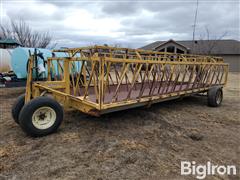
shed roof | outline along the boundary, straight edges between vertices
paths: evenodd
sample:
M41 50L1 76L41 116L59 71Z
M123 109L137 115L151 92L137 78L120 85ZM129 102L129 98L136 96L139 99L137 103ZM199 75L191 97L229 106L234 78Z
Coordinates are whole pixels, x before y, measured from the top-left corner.
M175 41L175 42L184 46L188 49L190 49L191 53L201 53L209 51L210 48L211 50L211 54L240 54L240 41L234 40L198 40L194 41L194 51L193 48L193 41L189 40L184 40L186 41ZM168 41L158 41L154 42L145 46L141 47L141 49L150 50L154 50L158 47L168 42ZM174 40L169 40L169 41L173 41Z
M0 44L15 44L22 45L15 40L10 38L9 38L5 39L0 39Z

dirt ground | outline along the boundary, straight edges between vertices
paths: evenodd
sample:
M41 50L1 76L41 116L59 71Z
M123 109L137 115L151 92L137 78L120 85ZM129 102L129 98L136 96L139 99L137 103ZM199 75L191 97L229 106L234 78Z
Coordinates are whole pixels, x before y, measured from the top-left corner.
M181 160L194 161L199 164L205 164L209 161L214 164L229 165L236 165L239 173L240 164L240 78L240 74L231 73L229 76L228 85L224 92L224 100L221 107L217 108L212 108L208 107L206 97L196 96L157 104L153 105L149 108L138 108L105 115L99 118L92 117L78 112L66 112L63 123L57 133L41 138L32 138L25 135L17 124L15 124L11 117L11 107L17 96L23 93L24 88L10 89L0 88L1 101L0 104L0 179L96 179L100 180L113 179L192 179L192 176L180 176L180 164ZM210 176L206 179L240 179L239 174L236 176Z

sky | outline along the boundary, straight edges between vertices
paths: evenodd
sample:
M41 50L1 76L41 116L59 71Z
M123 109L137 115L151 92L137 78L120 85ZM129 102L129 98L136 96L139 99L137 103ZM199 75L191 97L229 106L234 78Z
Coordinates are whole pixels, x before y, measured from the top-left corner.
M53 38L53 43L57 43L57 47L77 47L97 44L101 45L105 44L112 45L117 45L123 47L138 48L155 41L172 39L177 40L191 40L193 37L193 26L197 0L138 0L92 0L21 0L0 0L0 6L1 24L7 24L10 19L16 20L23 19L35 30L42 32L49 31ZM239 14L240 7L239 0L199 0L195 34L195 39L207 39L206 29L208 29L210 39L217 39L223 36L224 39L233 39L240 40L240 32L239 23L240 19Z

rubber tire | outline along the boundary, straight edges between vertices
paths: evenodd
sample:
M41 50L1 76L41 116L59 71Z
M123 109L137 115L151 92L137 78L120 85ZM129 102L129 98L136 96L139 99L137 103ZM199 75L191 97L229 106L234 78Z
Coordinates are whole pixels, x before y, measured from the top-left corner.
M63 118L63 109L59 103L53 99L48 97L45 97L41 96L31 100L31 101L26 104L25 104L20 113L19 118L19 122L20 126L25 133L33 137L38 137L45 136L49 134L53 133L58 129L62 122ZM34 126L32 122L32 117L33 113L39 108L44 106L47 106L52 108L55 111L56 115L56 120L54 124L50 127L46 129L39 129Z
M12 107L12 112L11 110L12 116L13 118L16 123L19 124L19 115L21 110L24 105L25 99L25 94L23 94L19 96L14 103Z
M214 88L210 88L208 91L208 106L213 107L218 107L220 106L223 99L223 94L222 87L212 87ZM221 93L221 99L220 103L217 102L218 93Z

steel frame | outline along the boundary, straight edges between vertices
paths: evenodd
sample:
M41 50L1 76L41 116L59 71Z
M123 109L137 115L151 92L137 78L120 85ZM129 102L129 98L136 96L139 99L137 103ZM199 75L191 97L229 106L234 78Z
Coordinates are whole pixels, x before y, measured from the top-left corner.
M138 106L147 105L158 102L206 91L213 86L223 86L227 84L228 68L228 64L224 63L222 58L216 57L182 54L176 54L125 48L119 48L104 46L90 46L92 47L77 48L56 50L53 52L63 52L67 53L69 57L58 58L54 57L47 59L48 76L46 81L33 81L32 72L34 68L34 57L31 56L29 63L25 102L29 101L33 98L49 93L59 102L68 108L73 108L92 115L97 116L106 113ZM74 62L81 62L81 67L77 69ZM57 64L57 68L53 65L53 61Z

